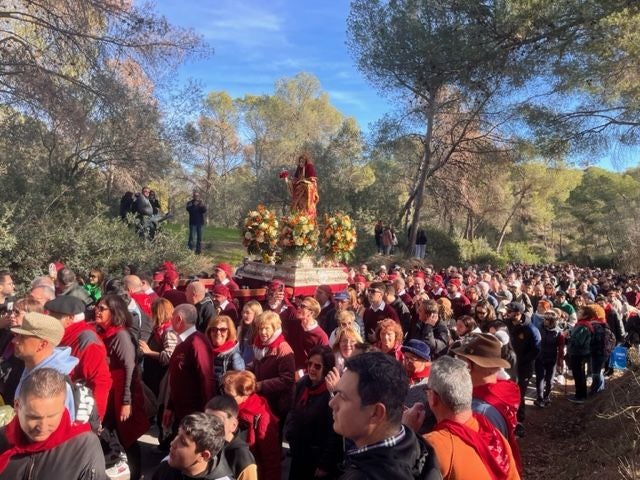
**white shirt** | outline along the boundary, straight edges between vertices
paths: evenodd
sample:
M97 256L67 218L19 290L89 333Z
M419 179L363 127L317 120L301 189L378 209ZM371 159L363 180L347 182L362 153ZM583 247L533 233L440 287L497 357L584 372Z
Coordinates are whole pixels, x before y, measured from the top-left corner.
M178 336L180 340L180 342L184 342L190 336L194 333L196 332L196 326L194 325L189 328L180 334Z

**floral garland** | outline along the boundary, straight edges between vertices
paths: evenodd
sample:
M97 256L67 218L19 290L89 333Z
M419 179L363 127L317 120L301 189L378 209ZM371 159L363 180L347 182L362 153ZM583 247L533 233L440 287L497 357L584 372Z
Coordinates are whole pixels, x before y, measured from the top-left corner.
M267 264L275 258L275 253L278 241L279 222L275 214L269 210L263 205L258 205L256 210L250 211L245 218L243 233L243 243L249 254L260 254Z
M355 227L350 217L342 213L338 212L330 216L325 214L323 223L322 236L322 245L326 256L336 261L347 262L351 260L357 241L357 236Z
M279 243L285 256L308 255L314 253L317 248L319 235L315 222L309 215L298 212L281 218L281 227Z

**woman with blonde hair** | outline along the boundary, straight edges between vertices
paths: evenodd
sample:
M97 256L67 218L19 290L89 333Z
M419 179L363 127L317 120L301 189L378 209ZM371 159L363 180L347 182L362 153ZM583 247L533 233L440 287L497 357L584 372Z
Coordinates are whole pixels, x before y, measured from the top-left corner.
M241 429L246 428L246 441L255 457L258 468L258 478L266 480L281 480L281 442L279 436L279 423L278 419L271 410L266 399L256 393L257 384L255 375L248 371L230 371L224 375L222 383L224 392L234 398L238 405L238 418L242 425Z
M282 334L282 324L279 315L272 311L265 311L255 320L256 334L253 347L254 359L251 369L255 374L257 382L257 391L267 399L272 410L278 417L284 419L291 405L293 390L295 382L295 362L293 350Z
M241 319L237 335L239 350L244 361L245 365L249 365L254 359L253 348L253 344L255 339L256 333L255 319L264 312L260 303L255 300L251 300L244 305L241 314Z
M335 358L335 365L341 376L345 368L344 365L346 360L353 355L357 344L363 343L363 339L356 329L350 326L339 327L336 332L335 338L332 347Z
M401 348L403 340L403 333L402 328L399 323L392 319L388 318L381 321L375 331L375 341L374 345L384 353L393 356L397 361L402 361L403 355Z
M214 371L216 379L216 385L221 386L224 374L228 371L241 371L245 369L245 365L239 350L237 339L235 326L232 318L226 315L221 315L211 319L207 328L205 334L210 341L213 349L214 367Z

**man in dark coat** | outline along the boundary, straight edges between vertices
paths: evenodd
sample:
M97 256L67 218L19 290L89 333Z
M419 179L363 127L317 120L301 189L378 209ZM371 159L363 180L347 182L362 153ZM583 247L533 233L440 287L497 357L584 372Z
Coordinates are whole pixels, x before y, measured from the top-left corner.
M189 232L188 247L191 251L195 249L195 253L199 254L201 252L202 230L205 218L205 213L207 212L207 208L201 199L199 192L195 191L193 193L192 199L187 203L186 208L189 214ZM195 238L195 246L194 243L194 236Z
M408 378L401 364L383 352L368 352L349 358L346 362L346 370L334 390L334 395L329 404L333 411L333 427L335 432L350 440L353 446L345 453L345 470L340 479L345 480L403 480L416 478L430 480L442 479L433 450L424 440L402 424L402 415L404 407L404 399L408 391Z

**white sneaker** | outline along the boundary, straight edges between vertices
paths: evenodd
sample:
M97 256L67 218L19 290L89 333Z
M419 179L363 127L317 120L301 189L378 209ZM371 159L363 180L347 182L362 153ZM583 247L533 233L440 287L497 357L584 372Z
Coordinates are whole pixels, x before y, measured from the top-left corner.
M113 466L113 467L106 469L106 474L108 478L114 480L118 480L130 477L130 471L127 463L123 461L120 461Z

